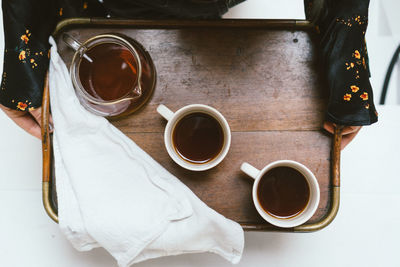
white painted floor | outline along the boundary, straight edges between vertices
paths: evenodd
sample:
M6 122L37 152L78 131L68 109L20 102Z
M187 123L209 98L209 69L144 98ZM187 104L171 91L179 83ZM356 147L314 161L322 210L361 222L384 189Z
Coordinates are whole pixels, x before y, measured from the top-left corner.
M391 85L388 102L392 105L378 107L380 121L372 126L364 128L357 137L342 153L341 207L338 215L332 224L322 231L309 234L259 233L246 233L246 243L243 258L238 266L249 267L289 267L293 266L318 267L373 266L396 267L400 266L399 250L400 228L400 141L399 137L400 123L400 108L395 89L400 90L400 83L395 78ZM43 209L41 201L41 143L18 128L0 111L0 267L69 267L116 266L115 262L104 250L98 249L88 253L80 253L75 251L60 233L57 226L48 218ZM367 35L371 62L372 80L376 95L379 94L387 64L396 45L400 41L399 16L393 11L398 5L398 0L371 0L370 28ZM233 10L226 16L263 17L262 10L266 10L267 17L280 18L299 18L303 17L301 0L274 1L270 0L249 0ZM135 266L232 266L220 257L210 254L196 254L157 259L142 263ZM266 2L272 3L267 10L259 7ZM0 33L0 51L3 51L2 31Z

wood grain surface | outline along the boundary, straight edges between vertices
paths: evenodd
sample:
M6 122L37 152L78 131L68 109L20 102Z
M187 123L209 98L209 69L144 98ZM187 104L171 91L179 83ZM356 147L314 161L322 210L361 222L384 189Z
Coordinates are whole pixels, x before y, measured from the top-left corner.
M122 33L136 39L148 50L154 61L157 71L157 86L149 103L132 115L112 122L155 159L190 188L201 199L212 208L229 218L244 224L267 224L257 213L251 199L252 180L240 172L240 165L244 160L260 169L272 161L283 159L297 160L307 166L317 177L321 191L321 200L316 213L309 222L319 221L328 211L330 204L330 167L331 137L321 130L327 101L326 82L322 77L322 71L317 62L317 38L311 33L301 31L227 28L158 29L82 28L67 31L77 39L83 41L97 34L115 32ZM162 103L174 111L186 105L197 103L211 105L220 111L226 118L232 130L232 142L230 151L224 161L214 169L203 172L191 172L180 167L169 158L164 145L163 133L166 123L156 111L156 107ZM74 53L58 37L57 43L60 53L68 66Z

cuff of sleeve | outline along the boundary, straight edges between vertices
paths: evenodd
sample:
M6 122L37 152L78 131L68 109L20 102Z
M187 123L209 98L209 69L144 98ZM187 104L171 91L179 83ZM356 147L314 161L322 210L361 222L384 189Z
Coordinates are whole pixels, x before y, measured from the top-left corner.
M366 117L365 114L358 114L361 113L366 113L364 112L360 112L349 115L337 116L333 115L331 112L327 111L326 114L326 120L334 123L339 125L350 126L363 126L370 125L378 121L378 116L376 111L374 110L370 110L372 111L368 111L368 113ZM359 118L362 117L362 119Z

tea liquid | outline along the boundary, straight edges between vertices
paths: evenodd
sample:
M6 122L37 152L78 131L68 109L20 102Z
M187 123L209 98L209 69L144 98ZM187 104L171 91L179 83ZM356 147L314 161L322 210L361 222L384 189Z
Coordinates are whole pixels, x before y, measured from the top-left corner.
M223 130L219 122L211 116L203 113L198 112L189 114L178 121L173 131L173 144L176 151L183 159L192 163L199 163L197 164L205 163L212 160L219 154L222 149L224 142Z
M258 187L257 193L260 204L265 211L274 217L283 218L291 218L302 212L307 205L310 197L310 189L305 177L298 171L289 167L277 167L270 170L261 177Z
M137 64L135 59L127 47L114 43L103 43L95 46L86 51L86 55L93 61L91 63L86 57L82 57L79 67L79 77L82 85L87 92L92 96L98 99L107 100L115 100L121 98L134 89L137 82Z

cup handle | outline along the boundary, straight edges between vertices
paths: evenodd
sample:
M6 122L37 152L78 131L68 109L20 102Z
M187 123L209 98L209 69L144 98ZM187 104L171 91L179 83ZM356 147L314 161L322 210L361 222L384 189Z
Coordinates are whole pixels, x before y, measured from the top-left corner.
M242 164L240 168L241 170L242 171L249 176L254 179L256 179L260 172L260 170L259 170L248 163L246 162L242 163Z
M164 105L162 104L160 104L157 108L157 112L162 116L168 121L171 120L174 115L174 112L173 112Z

